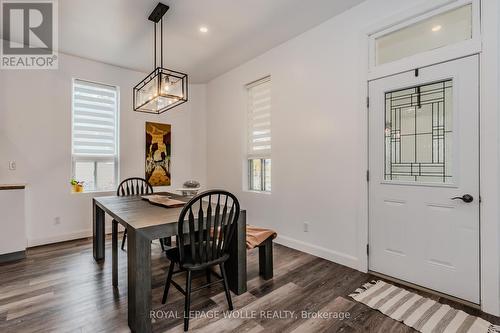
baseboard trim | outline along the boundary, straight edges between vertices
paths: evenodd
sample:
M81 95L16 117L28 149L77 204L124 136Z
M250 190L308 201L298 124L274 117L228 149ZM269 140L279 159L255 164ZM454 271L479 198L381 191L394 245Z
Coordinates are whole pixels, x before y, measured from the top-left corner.
M24 250L11 253L9 253L0 255L0 263L5 263L13 261L20 260L26 258L26 251Z
M93 233L92 229L85 229L87 230L82 230L70 233L62 234L56 236L40 238L36 238L28 239L27 243L27 247L33 247L51 244L68 241L85 238L92 237ZM106 224L105 234L111 234L112 229L110 224L109 227Z
M358 270L359 264L358 258L341 252L331 250L323 247L308 243L285 236L279 235L275 240L276 243L316 256L324 259L350 267L354 269ZM32 247L62 242L84 238L91 237L93 234L91 229L87 229L71 233L63 234L51 237L32 239L28 239L28 247ZM111 234L111 225L105 229L106 234Z
M323 247L308 243L285 236L279 235L275 240L276 243L307 253L311 254L324 259L358 270L359 266L359 258L340 252L328 249Z

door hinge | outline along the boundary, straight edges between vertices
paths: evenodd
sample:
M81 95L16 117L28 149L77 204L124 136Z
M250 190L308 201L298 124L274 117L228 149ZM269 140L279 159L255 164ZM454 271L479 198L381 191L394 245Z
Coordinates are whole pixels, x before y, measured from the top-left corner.
M369 243L368 245L367 243L366 248L367 255L369 255Z
M370 174L368 169L366 172L366 181L369 182L370 180Z
M366 99L366 105L368 109L370 105L370 101L368 96Z
M420 76L419 75L419 68L416 68L414 71L415 78L416 77Z

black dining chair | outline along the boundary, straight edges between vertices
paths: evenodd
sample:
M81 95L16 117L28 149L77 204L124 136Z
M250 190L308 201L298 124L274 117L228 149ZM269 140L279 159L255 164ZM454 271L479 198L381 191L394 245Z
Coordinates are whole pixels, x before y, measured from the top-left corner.
M146 180L142 178L137 177L134 177L123 180L118 187L116 194L118 196L144 195L148 194L152 194L154 193L152 185ZM125 229L122 240L121 249L124 250L125 243L127 235L127 229ZM113 223L117 223L114 220ZM162 245L163 248L163 242Z
M233 307L224 264L229 258L229 246L236 228L236 224L240 213L240 206L236 197L227 191L219 190L209 190L195 196L185 205L180 214L178 224L177 247L166 250L166 255L171 260L161 304L166 304L170 284L173 284L175 288L185 295L184 331L188 331L191 293L216 283L223 283L229 309L233 311ZM199 271L206 271L208 283L192 290L192 281L193 273ZM187 272L185 290L178 284L172 280L172 276L181 272ZM213 266L220 266L221 277L211 270ZM210 275L213 274L220 279L211 283ZM180 269L174 273L174 267L177 262Z

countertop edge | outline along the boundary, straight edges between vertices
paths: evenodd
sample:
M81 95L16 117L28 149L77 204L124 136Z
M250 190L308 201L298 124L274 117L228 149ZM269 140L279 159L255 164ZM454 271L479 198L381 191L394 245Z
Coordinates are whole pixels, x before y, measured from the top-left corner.
M12 190L25 189L26 187L26 185L24 184L0 184L0 191L3 190Z

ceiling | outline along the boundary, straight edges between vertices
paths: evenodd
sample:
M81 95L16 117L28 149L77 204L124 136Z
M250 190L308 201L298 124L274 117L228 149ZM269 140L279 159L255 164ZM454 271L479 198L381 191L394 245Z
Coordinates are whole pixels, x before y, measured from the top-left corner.
M363 0L190 0L163 0L164 4L171 6L164 19L164 67L187 72L192 83L201 83L206 82L344 11L362 2ZM59 0L59 49L64 53L70 54L140 71L149 72L153 69L153 23L147 20L147 16L157 4L158 0ZM204 34L199 31L200 26L208 26L209 32Z

